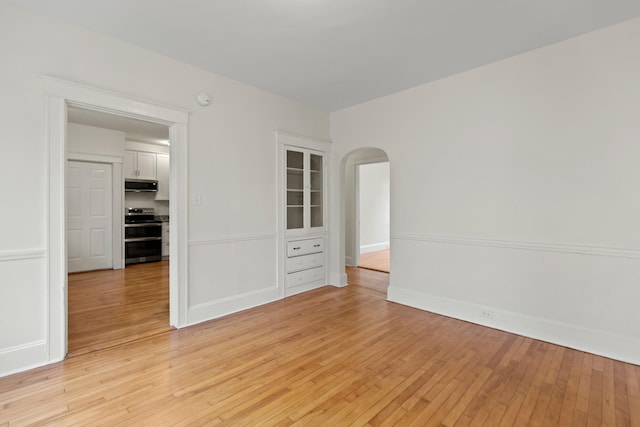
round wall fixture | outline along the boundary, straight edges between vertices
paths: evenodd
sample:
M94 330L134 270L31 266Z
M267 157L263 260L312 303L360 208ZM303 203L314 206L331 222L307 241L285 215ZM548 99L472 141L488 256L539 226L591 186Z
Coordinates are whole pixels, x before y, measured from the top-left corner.
M204 92L197 95L197 100L200 106L207 106L210 104L211 100L210 96L206 93L205 94Z

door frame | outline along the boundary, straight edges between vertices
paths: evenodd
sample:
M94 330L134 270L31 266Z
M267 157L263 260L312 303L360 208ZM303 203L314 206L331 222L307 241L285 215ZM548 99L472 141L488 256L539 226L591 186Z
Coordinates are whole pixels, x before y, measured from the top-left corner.
M188 211L187 182L187 139L188 111L180 108L161 105L153 102L48 76L42 76L44 84L45 110L45 128L46 172L48 188L46 205L47 223L47 307L48 311L46 332L49 361L63 360L67 352L67 310L67 273L66 210L65 206L67 146L67 107L71 106L159 123L168 126L170 131L170 190L172 197L170 208L170 325L178 328L186 325L188 295L187 294L188 267L187 226Z

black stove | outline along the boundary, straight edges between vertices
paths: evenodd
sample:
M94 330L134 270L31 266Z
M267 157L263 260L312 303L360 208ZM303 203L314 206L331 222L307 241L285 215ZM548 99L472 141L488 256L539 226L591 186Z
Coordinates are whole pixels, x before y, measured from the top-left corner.
M160 261L162 252L162 221L155 219L155 210L152 208L143 208L130 207L125 208L124 223L125 265L141 263Z

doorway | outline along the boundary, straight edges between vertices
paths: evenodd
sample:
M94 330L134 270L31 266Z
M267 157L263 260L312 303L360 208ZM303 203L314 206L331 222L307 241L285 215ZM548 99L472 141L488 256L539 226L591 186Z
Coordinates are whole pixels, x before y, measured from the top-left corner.
M390 269L390 238L389 234L390 226L390 208L389 165L388 162L357 164L356 189L356 220L358 227L355 248L358 252L357 260L357 267L389 273Z
M160 124L168 127L170 135L171 174L170 183L172 202L169 208L171 220L170 227L171 244L169 263L169 324L178 328L187 324L187 288L186 284L187 248L187 196L186 192L187 172L187 153L186 148L188 117L188 111L144 101L120 94L51 77L44 76L46 115L46 146L48 154L48 177L49 189L47 201L48 233L48 299L47 346L50 363L61 360L67 355L68 333L68 292L66 217L66 163L69 152L67 144L67 115L69 106ZM79 160L95 161L94 155ZM114 172L118 166L122 171L122 164L115 162ZM121 245L114 245L114 250L121 249ZM121 219L122 209L117 214Z
M161 242L163 223L159 218L169 218L169 189L170 175L160 176L159 160L169 162L169 126L125 117L119 115L67 106L67 138L68 158L93 158L104 163L68 160L66 172L68 279L68 356L75 356L125 343L171 330L169 323L169 266L168 257L159 262L149 262L144 265L132 264L130 246L148 244L154 248L153 261L159 261L165 242ZM129 186L123 184L133 166L144 169L146 181L136 180L135 184L153 183L155 191L135 192L126 190ZM123 224L124 211L130 208L143 209L149 212L143 227L132 227L138 224ZM131 154L146 160L142 165L126 164ZM146 242L138 231L155 230ZM137 263L146 258L137 258Z
M391 196L391 182L390 175L391 171L389 159L385 151L378 148L359 148L347 154L342 161L342 170L344 222L344 262L347 267L359 268L366 267L389 274L391 270L390 222L391 216L390 204Z

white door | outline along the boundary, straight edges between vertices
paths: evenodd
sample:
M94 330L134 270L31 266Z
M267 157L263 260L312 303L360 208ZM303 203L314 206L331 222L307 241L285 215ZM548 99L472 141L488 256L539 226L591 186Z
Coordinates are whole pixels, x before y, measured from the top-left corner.
M68 161L67 166L67 187L66 191L67 205L67 247L68 271L73 272L102 269L109 269L113 267L112 260L112 174L111 165L95 163Z

